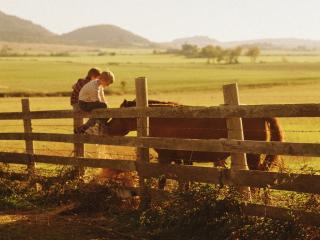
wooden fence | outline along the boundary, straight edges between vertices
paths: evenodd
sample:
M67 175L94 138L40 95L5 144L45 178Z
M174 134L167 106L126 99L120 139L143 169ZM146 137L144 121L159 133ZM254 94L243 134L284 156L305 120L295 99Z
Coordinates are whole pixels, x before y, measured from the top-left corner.
M254 153L276 155L303 156L320 156L320 144L314 143L271 142L243 140L242 123L240 118L283 117L320 117L320 104L284 104L262 105L240 105L237 84L223 86L225 105L212 107L148 107L147 83L145 78L136 78L136 94L137 108L123 108L100 110L96 110L91 113L77 112L70 110L46 111L30 111L28 99L22 99L22 112L12 112L0 113L0 120L23 120L24 126L24 133L0 133L0 140L25 140L26 153L0 152L0 161L5 163L26 164L30 175L34 174L34 167L36 162L41 163L75 165L79 167L110 168L128 171L137 171L139 176L140 194L142 198L146 193L145 179L164 175L168 178L183 181L191 181L218 184L234 185L247 194L246 198L250 198L250 192L249 187L257 187L316 194L320 194L320 175L296 174L256 171L248 171L245 153ZM84 117L117 118L137 118L137 137L125 137L65 134L33 133L31 120L38 119L50 119L73 118L75 126L81 123ZM148 137L149 121L151 117L164 118L210 118L227 118L228 132L228 139L185 139ZM149 162L149 148L196 151L223 152L230 152L232 163L229 169L174 165L166 165ZM129 160L88 158L84 157L84 144L98 144L137 147L137 157L136 161ZM36 153L33 147L33 141L74 143L74 157L40 155ZM284 219L291 213L288 209L270 206L251 204L243 204L243 210L247 215L263 216ZM298 215L305 224L320 225L320 215L312 212L302 212L297 210L292 212Z

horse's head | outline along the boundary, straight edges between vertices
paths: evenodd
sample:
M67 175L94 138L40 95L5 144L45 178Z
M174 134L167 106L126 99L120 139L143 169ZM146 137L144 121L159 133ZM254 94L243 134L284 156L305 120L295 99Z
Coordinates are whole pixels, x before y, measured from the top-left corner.
M104 128L103 133L107 135L116 136L122 136L126 135L131 131L132 131L136 130L137 126L136 125L136 119L134 118L112 118L108 123L106 127ZM120 108L134 107L137 105L136 104L135 100L131 101L124 99L125 100L121 103Z
M104 128L104 133L110 135L114 135L123 136L127 134L131 131L135 131L137 128L137 122L135 118L112 118L108 123L105 129ZM148 103L150 107L162 107L160 106L172 107L179 106L179 104L172 102L166 102L155 100L149 100ZM136 107L136 101L135 99L131 101L124 99L125 100L121 103L120 108L125 108Z
M130 131L132 131L136 130L136 122L134 118L113 118L109 121L108 121L107 125L103 127L102 132L104 135L117 136L123 136L127 135Z
M135 107L136 105L136 100L129 101L125 99L123 99L125 100L121 103L120 108L127 107Z

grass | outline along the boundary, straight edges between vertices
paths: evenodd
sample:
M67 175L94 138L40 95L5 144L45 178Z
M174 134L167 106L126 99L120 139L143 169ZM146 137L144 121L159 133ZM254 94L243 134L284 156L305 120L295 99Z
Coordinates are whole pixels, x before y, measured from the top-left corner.
M102 69L109 68L115 72L117 81L111 89L115 91L121 91L120 81L125 81L127 84L125 91L134 92L134 78L138 76L148 76L149 82L150 92L159 93L182 91L188 92L199 91L210 91L219 89L221 85L237 81L243 88L264 86L285 85L295 84L300 85L317 83L320 76L320 58L318 55L312 56L287 56L289 62L284 62L278 61L281 56L271 55L261 56L259 60L264 63L250 64L245 56L240 59L242 64L231 65L217 64L207 64L205 59L192 59L174 55L159 54L155 55L149 52L139 51L135 52L126 50L121 51L119 49L116 56L97 56L90 53L76 53L66 57L14 57L0 58L0 67L2 70L0 73L0 92L13 92L17 91L34 92L61 92L70 91L72 85L79 77L83 77L88 69L93 66L97 66Z
M110 89L116 92L122 92L120 81L126 81L125 94L107 96L109 106L118 107L124 98L134 99L134 78L140 76L146 76L148 80L149 98L167 101L175 101L182 104L198 106L209 106L223 104L223 97L221 88L223 84L238 82L240 90L241 103L250 104L296 103L320 103L320 60L319 53L265 52L259 59L258 64L248 64L248 58L240 57L241 64L232 65L216 64L207 64L205 59L191 59L173 55L153 54L151 50L119 49L104 49L100 51L116 52L116 56L97 56L98 50L81 48L74 52L70 52L70 56L64 57L16 57L0 58L0 92L13 92L17 91L32 92L63 92L70 91L73 83L80 77L84 76L90 67L97 66L103 69L109 67L116 74L116 82ZM281 119L286 141L295 142L319 142L320 136L320 120L316 118L294 118L290 119ZM31 110L48 110L71 109L68 97L51 97L49 98L30 98ZM34 132L49 132L72 133L72 120L33 120ZM60 149L62 155L70 154L72 150L71 144L37 142L35 146L42 153L53 153L54 149ZM285 158L288 165L294 169L302 168L306 163L315 168L320 169L319 158ZM1 98L0 103L0 112L21 111L21 106L20 98ZM21 121L0 121L0 132L19 132L23 130ZM0 149L23 151L25 143L16 141L1 141ZM73 50L63 46L56 48L55 52ZM45 45L40 47L42 52L52 51ZM36 47L28 45L20 51ZM92 152L96 151L94 146L89 146Z

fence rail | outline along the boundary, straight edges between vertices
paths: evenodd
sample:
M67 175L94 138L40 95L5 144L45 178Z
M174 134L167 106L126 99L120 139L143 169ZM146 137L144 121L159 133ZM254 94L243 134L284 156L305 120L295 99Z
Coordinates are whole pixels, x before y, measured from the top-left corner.
M17 140L40 141L53 142L76 143L111 145L145 148L167 149L174 150L196 151L213 152L221 152L242 153L261 154L299 156L306 156L315 157L320 156L320 143L301 143L279 142L269 142L261 141L243 140L221 139L191 139L171 138L149 137L132 137L110 136L106 136L102 137L94 135L55 134L45 133L0 133L0 140Z
M294 174L245 170L244 165L238 165L237 158L241 157L245 164L245 157L242 153L259 154L301 156L320 156L320 143L265 142L261 141L241 140L241 134L232 135L235 121L229 121L229 139L192 139L149 137L149 118L218 118L237 119L237 132L241 131L241 118L290 117L320 117L320 104L284 104L262 105L226 105L214 107L189 107L185 106L165 107L148 107L146 82L144 78L136 79L137 87L137 108L124 108L101 110L96 110L91 113L77 112L68 110L48 111L31 111L27 100L23 101L23 112L0 113L0 120L24 120L24 133L0 133L0 140L23 140L26 144L26 153L0 152L0 162L28 165L29 174L33 174L34 163L40 163L74 165L79 167L110 168L126 171L137 171L139 175L140 193L143 197L147 192L144 179L164 175L168 178L175 179L179 181L191 181L231 185L246 187L270 188L274 189L316 194L320 194L320 175ZM67 118L74 119L75 125L81 122L83 117L99 118L103 117L112 118L137 118L138 124L138 137L119 137L87 135L36 133L32 132L32 120L39 119L54 119ZM149 162L148 148L189 151L224 152L234 154L233 164L231 169L201 167L157 164ZM138 149L137 161L129 160L111 159L85 158L83 144L99 144L134 147ZM52 156L36 154L33 145L34 141L73 143L75 155L71 157L61 156ZM265 216L283 217L289 210L268 206L259 206L251 204L246 206L246 213L261 216L263 211ZM302 218L307 222L311 219L313 224L320 225L320 215L305 213ZM232 100L230 95L228 99L232 102L238 103ZM242 188L242 190L248 191L248 188Z
M16 164L27 164L31 160L38 163L42 163L62 165L72 165L85 167L98 168L112 168L117 170L130 171L136 171L135 161L131 160L107 159L92 158L78 157L71 157L57 156L34 154L20 153L16 153L0 152L0 162L7 163L7 164L11 163Z
M177 180L201 182L225 185L252 186L251 187L265 188L267 187L273 189L292 191L308 193L320 193L320 184L316 185L313 183L320 182L320 175L299 174L295 174L272 172L238 170L217 168L188 166L172 165L167 165L155 163L141 163L137 161L129 160L89 158L68 157L41 155L35 155L24 153L14 153L0 152L0 161L4 163L26 164L31 160L40 163L70 165L79 165L83 167L102 168L111 168L126 171L137 171L146 178L157 177L164 175L168 178Z
M281 117L320 117L320 104L271 104L269 105L249 105L229 106L225 105L210 107L194 107L186 106L164 107L148 107L144 108L140 107L130 108L112 108L100 110L95 110L91 113L81 112L75 112L71 110L32 111L27 113L19 112L6 112L0 113L0 120L19 120L27 118L34 119L53 119L72 118L77 117L86 118L90 117L95 118L135 118L143 116L157 118L228 118L232 117L249 118Z

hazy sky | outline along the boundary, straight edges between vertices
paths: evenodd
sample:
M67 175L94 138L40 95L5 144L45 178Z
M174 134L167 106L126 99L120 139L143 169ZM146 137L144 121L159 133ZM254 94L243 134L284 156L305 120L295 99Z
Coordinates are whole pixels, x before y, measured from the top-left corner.
M265 38L274 38L289 37L315 39L320 40L320 0L314 0L31 0L30 0L0 0L0 11L27 19L42 25L55 33L64 33L83 26L98 24L114 24L154 41L168 41L175 38L199 35L205 35L223 41Z

